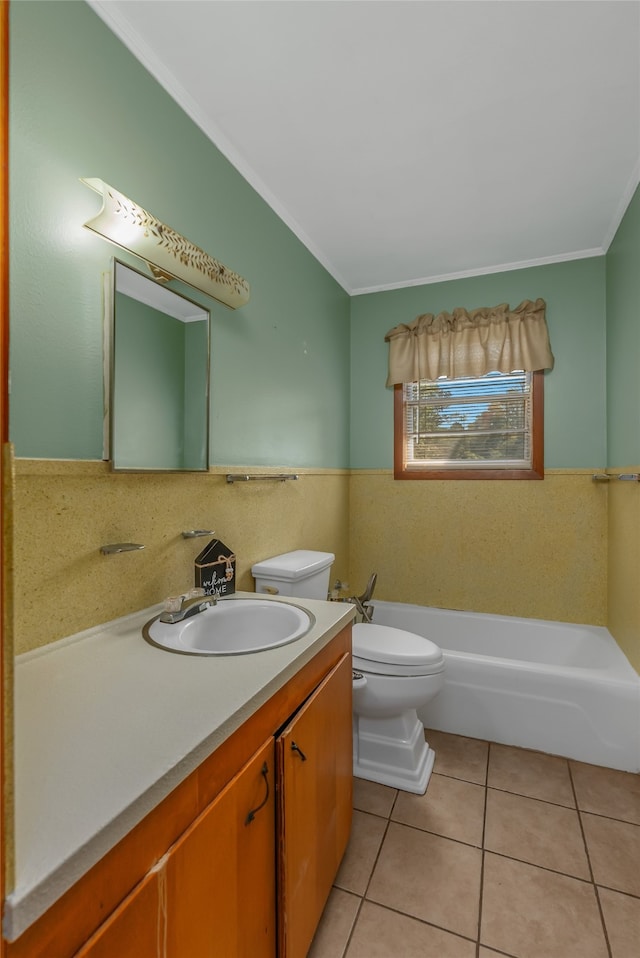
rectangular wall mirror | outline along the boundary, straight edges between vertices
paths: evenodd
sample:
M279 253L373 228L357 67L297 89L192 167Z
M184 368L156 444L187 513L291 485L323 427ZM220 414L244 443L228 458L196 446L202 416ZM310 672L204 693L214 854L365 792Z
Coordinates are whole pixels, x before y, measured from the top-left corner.
M108 443L108 455L114 471L204 471L208 470L210 313L198 304L114 259L110 295L105 297L107 327L105 372L108 379L105 432Z

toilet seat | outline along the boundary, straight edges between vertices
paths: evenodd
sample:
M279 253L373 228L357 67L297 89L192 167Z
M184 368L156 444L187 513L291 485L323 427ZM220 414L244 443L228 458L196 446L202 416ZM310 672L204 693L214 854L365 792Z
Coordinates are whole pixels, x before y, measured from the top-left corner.
M392 627L373 624L358 623L353 626L352 642L354 667L374 674L387 675L428 675L442 672L446 666L442 651L436 644L425 638L414 633Z

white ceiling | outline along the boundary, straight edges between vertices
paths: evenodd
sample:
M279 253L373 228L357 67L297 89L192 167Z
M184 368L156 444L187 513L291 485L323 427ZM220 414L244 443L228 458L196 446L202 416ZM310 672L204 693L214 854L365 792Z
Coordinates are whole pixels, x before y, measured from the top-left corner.
M299 0L88 0L90 5L346 289L358 293L600 254L606 251L640 177L640 2L631 0Z

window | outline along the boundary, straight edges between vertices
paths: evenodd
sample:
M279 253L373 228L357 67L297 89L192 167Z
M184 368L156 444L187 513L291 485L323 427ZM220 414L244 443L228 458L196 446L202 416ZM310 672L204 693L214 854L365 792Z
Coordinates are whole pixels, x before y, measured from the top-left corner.
M492 373L482 376L398 384L394 385L394 474L396 479L543 479L543 371L532 372Z

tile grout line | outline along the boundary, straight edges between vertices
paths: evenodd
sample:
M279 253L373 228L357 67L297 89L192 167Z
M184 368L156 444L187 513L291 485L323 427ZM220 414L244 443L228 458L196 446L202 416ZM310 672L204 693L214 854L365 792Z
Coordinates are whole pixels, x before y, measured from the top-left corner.
M572 881L579 882L585 885L593 885L595 884L590 877L585 878L554 868L525 859L516 857L512 854L510 855L503 852L487 849L488 853L495 857L525 865L543 872L571 879Z
M521 798L529 799L529 800L546 804L557 808L575 810L575 804L574 806L563 804L559 802L555 802L545 798L541 798L527 793L496 786L487 786L488 789Z
M613 958L612 951L603 910L598 887L595 878L582 818L582 812L580 808L572 770L570 761L567 760L568 771L572 789L581 833L582 837L589 870L599 912L607 951L609 958Z
M631 820L617 817L600 812L596 812L585 809L580 810L583 814L592 816L595 818L599 818L608 821L621 823L621 824L634 826L640 828L640 823L632 821Z
M495 786L488 786L489 790L495 791L547 805L562 809L571 810L578 810L578 804L568 805L535 796L529 794ZM579 809L584 814L592 815L591 816L609 821L640 827L640 823L635 822L628 819L617 817L600 812L597 812L586 809ZM574 794L574 799L577 803L577 798Z
M448 927L426 919L407 912L402 911L398 908L375 900L366 900L375 907L410 920L426 927L435 929L444 933L452 937L469 943L477 947L477 942L472 938L459 932L454 931ZM504 953L509 958L516 958L518 957Z
M364 902L364 898L360 897L359 905L358 905L350 931L341 954L339 958L344 958L348 950L356 928L362 907Z
M366 895L374 873L391 820L391 815L399 794L397 789L396 794L386 817L386 824L378 850L362 895L358 896L360 900L352 926L343 950L341 958L344 958L350 946L351 941L353 937L363 905L366 899ZM382 818L384 816L377 816Z
M613 892L617 895L634 900L640 902L640 895L637 895L631 892L624 891L612 885L604 884L606 883L600 884L595 883L597 888Z
M481 933L484 885L485 859L485 839L488 798L488 786L489 768L491 749L491 743L487 741L487 753L485 767L483 823L481 839L481 860L480 883L478 909L478 920L476 950L476 958L479 958L481 943Z

